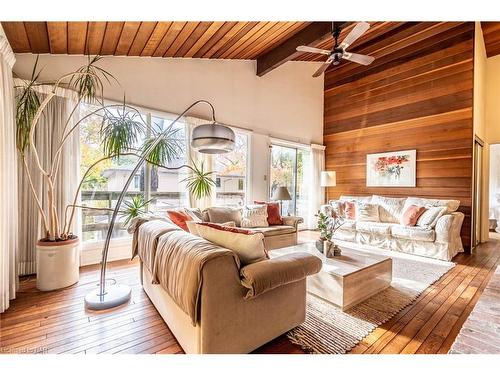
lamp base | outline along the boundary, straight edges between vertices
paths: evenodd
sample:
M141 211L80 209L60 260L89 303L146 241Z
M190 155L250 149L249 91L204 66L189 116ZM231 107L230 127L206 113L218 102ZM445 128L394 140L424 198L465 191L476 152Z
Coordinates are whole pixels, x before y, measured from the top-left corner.
M106 287L105 294L100 296L100 292L99 288L92 291L85 296L85 308L92 310L103 310L112 308L123 304L129 301L131 297L131 288L126 285L115 284Z

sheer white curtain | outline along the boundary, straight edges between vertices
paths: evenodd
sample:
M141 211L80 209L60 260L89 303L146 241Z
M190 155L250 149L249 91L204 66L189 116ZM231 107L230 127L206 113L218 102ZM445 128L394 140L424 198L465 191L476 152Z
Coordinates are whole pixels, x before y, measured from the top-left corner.
M15 131L14 102L14 85L12 75L12 68L15 62L15 57L0 25L0 203L0 313L6 310L9 306L9 300L14 299L18 281L17 272L17 250L18 234L17 230L18 218L17 195L17 156Z
M20 159L18 168L19 200L19 210L21 214L19 220L19 249L18 254L20 275L34 274L36 270L36 243L39 238L43 237L41 219L38 213L35 201L29 187L26 173ZM77 104L77 95L72 91L64 89L58 89L55 96L49 103L45 110L35 131L35 143L40 156L42 165L46 168L52 161L62 135L62 131L71 112ZM60 166L55 184L55 188L57 193L55 197L59 218L64 219L64 207L71 202L79 182L80 172L80 149L79 132L77 128L69 137L63 149ZM38 196L42 198L42 205L46 206L46 185L32 158L28 157L27 162ZM81 238L81 214L77 212L72 232ZM41 100L53 87L44 85L37 87ZM68 128L74 125L79 116L77 109ZM23 83L16 79L16 84Z
M190 147L190 142L192 138L192 132L195 127L207 123L207 121L194 117L186 116L184 120L186 124L187 142L187 159L188 165L192 166L194 162L199 167L203 162L204 170L208 172L214 170L214 160L212 155L200 153ZM215 185L212 190L212 194L209 196L201 199L197 199L191 194L189 194L189 203L190 207L204 209L215 205L216 197Z
M315 144L311 144L311 154L310 163L311 171L310 184L311 190L309 202L309 214L306 222L308 229L315 229L316 227L317 218L314 216L324 202L325 192L323 187L321 187L320 182L321 173L325 167L325 146Z

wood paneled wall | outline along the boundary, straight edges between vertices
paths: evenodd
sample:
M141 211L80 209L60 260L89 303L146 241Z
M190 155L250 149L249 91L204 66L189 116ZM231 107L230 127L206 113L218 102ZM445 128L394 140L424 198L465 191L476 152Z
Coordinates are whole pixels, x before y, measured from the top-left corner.
M324 112L324 143L326 147L326 169L337 171L337 186L327 190L327 199L333 199L342 194L364 195L376 194L399 197L408 196L420 196L432 198L452 198L461 200L460 209L466 216L462 231L463 246L469 246L471 230L473 117L473 73L474 23L430 23L415 22L405 23L366 43L353 48L352 52L371 54L377 58L371 66L365 66L344 62L339 66L331 69L325 73ZM408 149L417 149L417 187L411 188L366 187L366 154Z

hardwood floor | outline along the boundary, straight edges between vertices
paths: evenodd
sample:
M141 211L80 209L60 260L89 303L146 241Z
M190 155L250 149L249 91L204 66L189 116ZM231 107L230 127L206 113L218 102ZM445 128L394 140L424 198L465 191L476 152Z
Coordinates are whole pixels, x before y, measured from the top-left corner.
M83 296L98 283L98 266L89 266L81 268L81 279L77 285L59 291L41 292L36 290L34 278L22 279L17 297L6 312L0 315L0 353L182 353L182 350L142 289L139 280L137 261L117 261L109 264L109 277L130 285L133 290L131 303L109 311L101 312L84 311ZM471 255L460 254L454 260L458 265L427 290L411 305L399 313L392 319L375 330L358 344L350 353L447 353L465 320L471 311L500 260L500 240L492 240L476 248ZM290 343L284 335L258 349L255 353L303 353L300 348ZM315 240L316 232L301 232L300 241Z

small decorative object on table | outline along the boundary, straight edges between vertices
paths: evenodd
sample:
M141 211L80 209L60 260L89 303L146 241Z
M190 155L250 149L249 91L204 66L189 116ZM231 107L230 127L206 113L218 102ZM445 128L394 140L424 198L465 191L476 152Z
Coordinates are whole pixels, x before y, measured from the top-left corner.
M342 217L336 212L332 210L331 215L329 215L319 211L316 215L318 218L318 228L320 231L320 239L316 243L316 248L327 257L337 256L341 254L341 250L337 245L333 243L332 238L334 233L343 225L344 221Z

